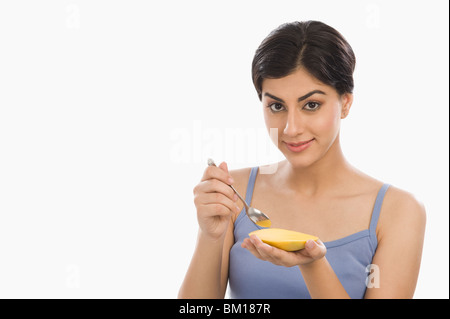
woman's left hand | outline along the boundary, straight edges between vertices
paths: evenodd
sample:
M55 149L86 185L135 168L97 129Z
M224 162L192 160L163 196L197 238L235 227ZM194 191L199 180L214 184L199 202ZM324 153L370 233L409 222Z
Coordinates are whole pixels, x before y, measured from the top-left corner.
M245 238L241 246L247 249L256 257L262 260L268 261L274 264L289 267L308 264L325 256L326 252L326 247L320 239L316 241L312 240L308 240L305 245L305 248L297 251L291 252L285 251L269 245L263 242L255 235L251 235L250 238Z

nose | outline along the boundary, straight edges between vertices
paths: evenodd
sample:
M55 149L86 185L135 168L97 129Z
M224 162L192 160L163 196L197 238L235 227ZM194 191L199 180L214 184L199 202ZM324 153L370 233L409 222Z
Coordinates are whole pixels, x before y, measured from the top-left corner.
M304 129L304 123L303 118L299 111L296 109L292 109L294 110L289 110L287 116L287 121L285 127L283 131L283 134L290 137L294 137L303 133Z

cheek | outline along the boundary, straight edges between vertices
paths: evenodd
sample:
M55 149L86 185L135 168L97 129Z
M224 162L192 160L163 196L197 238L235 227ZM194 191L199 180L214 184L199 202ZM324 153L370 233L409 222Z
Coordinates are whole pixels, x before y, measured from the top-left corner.
M326 135L331 134L335 135L334 133L339 130L340 124L340 113L333 110L333 112L328 112L323 114L323 116L318 117L314 119L314 123L311 123L311 129L315 131L318 135Z

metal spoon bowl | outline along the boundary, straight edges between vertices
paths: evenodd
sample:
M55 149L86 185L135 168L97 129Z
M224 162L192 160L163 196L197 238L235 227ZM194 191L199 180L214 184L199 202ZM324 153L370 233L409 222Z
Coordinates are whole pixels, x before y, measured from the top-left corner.
M245 208L246 214L251 221L257 225L263 227L269 227L271 226L271 222L268 216L266 215L262 212L255 208L251 207L249 207L245 201L232 185L229 185L237 195L243 203ZM208 166L216 166L216 165L212 159L208 159Z

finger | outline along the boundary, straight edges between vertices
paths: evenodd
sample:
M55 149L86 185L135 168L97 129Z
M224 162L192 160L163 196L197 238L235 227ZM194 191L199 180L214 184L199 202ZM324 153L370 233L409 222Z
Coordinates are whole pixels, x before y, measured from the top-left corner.
M318 259L326 255L326 248L322 241L318 238L317 241L312 240L308 240L305 245L305 249L308 254L308 255L314 259Z
M279 265L289 267L299 264L304 257L300 256L295 252L288 252L283 250L267 244L263 242L256 235L254 239L256 249L263 259L268 261L276 265Z
M249 238L245 238L242 244L240 245L244 248L245 248L250 251L253 255L259 259L260 259L264 260L257 250L255 246L251 241Z
M214 192L212 193L206 193L196 199L196 202L200 205L214 205L218 204L222 205L226 207L232 212L239 212L240 208L236 205L235 201L232 200L223 194L218 192Z
M208 204L206 205L201 205L197 206L202 210L198 209L197 211L198 215L201 210L203 218L204 217L227 217L225 218L231 217L232 211L227 207L221 204Z
M238 199L237 195L234 193L233 189L226 184L219 180L215 179L209 179L211 180L207 180L200 183L196 186L196 191L207 193L212 193L216 192L224 194L226 196L232 200L236 202Z
M279 254L278 249L265 243L259 238L255 235L251 235L253 236L250 236L250 241L254 244L255 248L259 254L263 259L271 262L278 265L280 264L280 258Z
M209 166L205 169L204 174L201 180L202 181L208 180L214 178L220 180L224 183L230 185L234 183L234 181L230 174L229 174L227 166L226 168L226 163L222 163L221 162L220 167L213 166Z
M218 167L225 171L227 173L229 173L227 164L226 162L222 162Z

